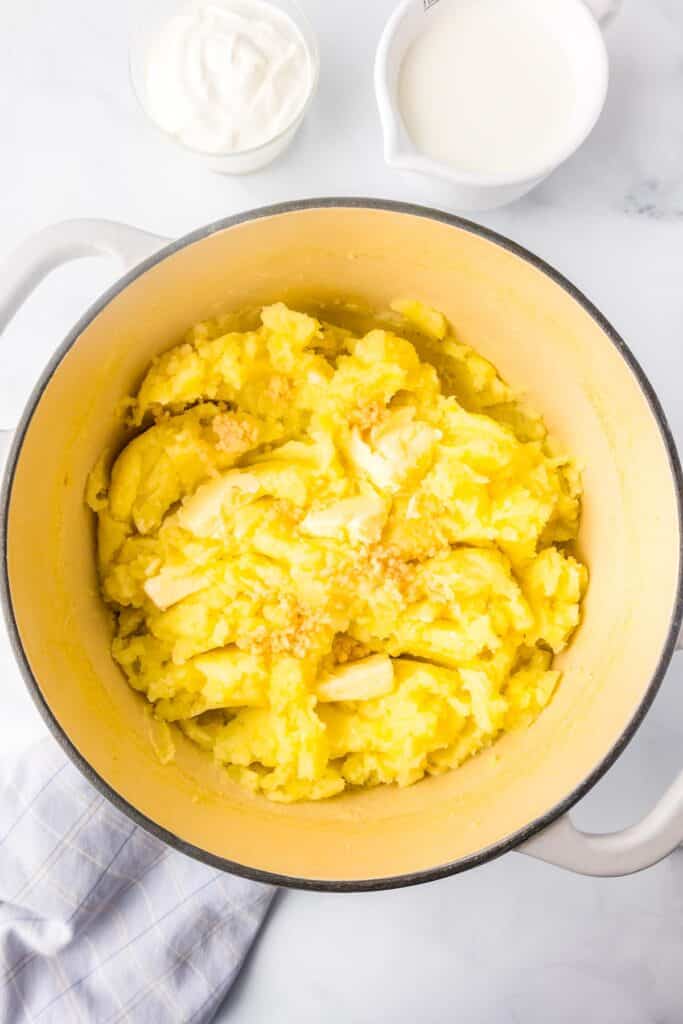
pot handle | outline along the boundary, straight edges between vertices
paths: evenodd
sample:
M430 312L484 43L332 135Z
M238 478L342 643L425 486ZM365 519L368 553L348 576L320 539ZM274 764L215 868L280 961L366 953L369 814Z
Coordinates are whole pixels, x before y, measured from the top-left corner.
M169 243L167 239L124 224L105 220L75 219L48 226L27 239L15 250L0 269L0 333L4 330L10 320L29 295L49 272L64 263L88 256L112 256L118 258L126 270Z
M61 222L47 227L27 239L11 255L0 268L0 334L26 299L48 273L63 263L89 256L114 256L126 270L169 243L169 239L120 223L105 220L76 219ZM0 430L0 469L9 447L13 430Z
M540 833L517 847L517 851L580 874L602 877L613 877L631 874L653 865L664 858L683 842L683 773L682 771L651 811L638 823L618 832L604 834L584 832L576 828L568 814L564 815ZM677 643L677 650L683 650L683 629Z

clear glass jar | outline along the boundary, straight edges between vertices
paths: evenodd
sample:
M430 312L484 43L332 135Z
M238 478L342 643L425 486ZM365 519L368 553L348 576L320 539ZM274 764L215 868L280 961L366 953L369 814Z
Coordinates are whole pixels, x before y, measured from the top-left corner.
M265 6L278 10L292 22L298 30L306 48L310 62L311 72L308 94L299 111L285 128L262 144L252 148L225 152L207 152L187 146L181 139L162 128L150 113L146 99L147 60L150 46L170 17L188 8L188 0L146 0L136 12L130 39L130 72L134 92L143 111L157 131L183 149L201 159L211 170L226 174L245 174L264 167L282 153L292 141L310 106L317 88L320 64L317 40L312 27L296 0L258 0Z

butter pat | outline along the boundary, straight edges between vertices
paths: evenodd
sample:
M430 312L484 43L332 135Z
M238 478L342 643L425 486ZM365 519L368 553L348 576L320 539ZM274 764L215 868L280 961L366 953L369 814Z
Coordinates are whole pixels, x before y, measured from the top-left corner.
M206 579L197 576L183 577L175 576L172 571L163 570L158 575L147 580L142 586L147 595L159 609L163 611L187 597L206 587Z
M367 700L383 696L391 692L394 686L394 672L392 660L385 655L377 654L339 667L321 679L316 688L316 697L322 702Z
M351 542L371 544L379 540L387 517L388 505L379 495L371 494L344 499L326 507L309 512L301 523L301 529L312 536L343 539L346 535Z
M200 486L192 496L186 499L177 515L178 523L190 532L200 537L220 536L222 532L221 512L224 504L236 493L255 495L260 491L259 479L254 474L238 471L228 471L218 478Z

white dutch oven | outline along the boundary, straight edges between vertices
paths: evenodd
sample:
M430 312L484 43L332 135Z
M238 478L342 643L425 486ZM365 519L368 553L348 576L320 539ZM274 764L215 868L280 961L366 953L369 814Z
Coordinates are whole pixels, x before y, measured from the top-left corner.
M342 199L291 203L225 219L171 243L131 228L97 220L66 223L46 230L16 252L0 277L0 327L50 268L89 254L113 254L131 269L89 309L63 342L35 387L11 445L0 505L0 592L14 649L31 695L65 751L100 790L132 819L185 853L229 871L281 884L340 891L407 885L461 871L515 849L580 872L611 876L640 870L665 856L683 839L683 774L642 822L614 835L588 835L576 829L568 812L624 750L656 694L674 650L683 612L681 569L681 473L675 447L656 396L630 351L598 311L560 275L520 247L473 224L424 208L375 201ZM104 447L122 443L115 411L155 355L179 341L188 325L216 313L281 299L314 310L342 298L383 310L397 294L418 296L446 313L463 339L489 357L513 386L527 393L559 440L585 465L580 553L592 572L581 628L559 663L564 677L555 698L531 728L511 733L457 770L403 790L387 787L348 793L320 804L276 805L232 785L204 754L179 736L177 760L162 767L148 742L144 699L129 688L110 656L111 622L97 592L92 517L82 500L87 474Z

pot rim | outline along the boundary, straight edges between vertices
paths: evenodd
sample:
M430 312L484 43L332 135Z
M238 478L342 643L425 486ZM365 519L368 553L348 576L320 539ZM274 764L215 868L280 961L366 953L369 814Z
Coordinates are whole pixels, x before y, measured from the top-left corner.
M328 197L284 202L261 207L214 221L171 242L127 272L87 309L51 357L31 393L13 438L0 487L0 599L13 651L31 698L49 729L74 764L104 797L137 825L180 852L220 870L260 882L304 890L346 893L401 888L447 877L494 860L530 839L572 808L612 766L637 731L658 692L670 662L683 621L683 474L673 435L658 398L641 365L616 330L591 301L560 272L522 246L500 234L474 222L437 209L404 202L360 197ZM645 693L618 739L583 781L551 809L511 835L469 856L430 868L399 875L367 879L341 880L315 879L277 874L222 858L185 841L144 815L111 787L80 754L52 712L29 665L14 614L9 583L8 556L8 511L15 472L27 430L43 393L68 351L98 314L137 277L176 252L215 233L254 220L312 209L325 208L371 209L426 218L463 230L496 244L536 268L567 292L594 320L626 362L646 400L660 432L675 485L679 532L679 570L677 588L667 636L655 671Z

